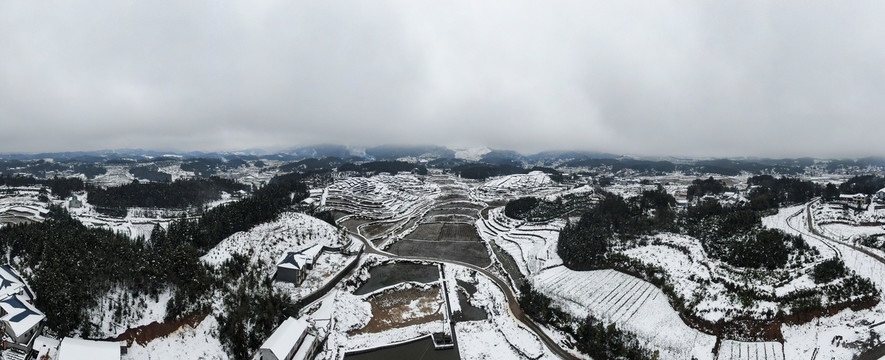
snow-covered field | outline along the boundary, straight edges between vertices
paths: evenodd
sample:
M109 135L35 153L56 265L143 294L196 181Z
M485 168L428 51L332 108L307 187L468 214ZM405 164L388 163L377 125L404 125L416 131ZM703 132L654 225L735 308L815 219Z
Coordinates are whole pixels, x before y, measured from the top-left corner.
M817 222L823 224L835 222L851 225L869 224L876 223L881 223L885 222L885 209L876 210L874 205L869 207L863 211L858 211L846 208L842 204L831 203L815 202L811 207L812 212L814 217Z
M379 175L368 178L358 177L348 178L338 181L328 187L321 206L328 210L340 210L375 219L397 218L409 214L414 213L416 208L429 205L440 190L438 185L423 180L413 175Z
M484 201L516 198L524 196L541 196L561 191L562 187L553 182L547 174L539 171L534 171L527 174L513 174L491 179L474 189L473 194L479 199Z
M635 277L611 270L591 271L573 271L565 267L555 251L559 230L555 227L535 229L540 233L529 232L532 236L507 236L515 232L519 234L519 222L504 217L500 209L490 210L489 221L479 220L477 226L484 239L498 243L515 259L521 271L533 284L536 289L552 298L557 306L580 319L590 314L607 323L614 323L622 328L636 333L637 337L651 348L660 350L664 358L686 358L711 359L715 338L687 326L670 305L665 294L651 284Z
M846 309L833 316L819 318L812 322L800 325L783 325L782 330L785 340L784 347L788 358L810 358L816 351L818 359L849 359L859 354L861 345L873 335L881 336L884 329L881 325L870 329L870 325L885 321L885 302L881 301L874 308L857 311ZM810 244L831 256L841 255L846 266L860 276L868 278L880 289L885 289L885 264L848 246L822 238L810 232L807 226L807 215L804 205L781 209L777 214L763 218L763 224L768 227L780 229L792 234L800 235Z
M720 346L718 360L757 360L761 359L770 360L784 360L785 358L782 344L775 342L743 342L728 340L724 340Z
M25 222L38 222L44 220L44 216L48 211L48 204L39 201L40 187L20 187L12 188L5 186L0 186L0 226Z
M510 219L503 215L503 208L496 208L489 211L489 219L479 218L475 224L479 234L485 241L493 241L503 249L512 257L520 261L516 262L522 275L528 277L538 272L543 268L557 265L563 263L557 253L556 247L559 231L565 224L561 221L556 221L546 225L525 225L520 222Z
M712 359L712 353L715 342L715 336L705 334L686 325L670 305L665 294L651 284L640 279L612 270L586 271L572 271L562 265L541 272L533 280L536 288L553 299L555 304L571 314L580 318L591 314L606 323L615 323L621 328L635 333L640 340L650 348L659 350L664 358L689 359L693 356L699 359Z
M231 258L234 253L246 256L252 264L260 264L264 272L269 276L275 272L276 263L286 252L301 250L317 244L325 246L335 247L343 245L343 238L341 233L330 224L310 216L294 212L287 212L280 215L276 220L255 226L248 231L236 233L225 239L200 259L212 265L218 265Z

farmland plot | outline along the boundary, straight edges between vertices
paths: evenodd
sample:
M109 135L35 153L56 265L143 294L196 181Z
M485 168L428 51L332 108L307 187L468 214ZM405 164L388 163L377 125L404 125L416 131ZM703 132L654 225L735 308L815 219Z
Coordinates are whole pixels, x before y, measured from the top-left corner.
M575 316L580 317L592 315L607 323L614 323L624 329L635 333L642 343L661 352L661 358L670 359L689 359L693 357L700 359L712 359L712 353L716 340L714 336L705 334L686 325L672 308L663 292L649 283L634 277L612 270L586 271L573 271L561 266L541 271L533 280L537 289L551 297L556 305Z
M782 344L775 342L744 342L728 340L723 340L720 346L718 360L781 360L785 359Z
M493 242L499 246L515 259L519 260L517 264L523 276L528 277L538 272L543 268L558 265L563 263L556 252L556 245L559 229L563 224L559 222L554 222L548 225L524 225L505 218L500 207L489 211L489 220L481 219L477 220L476 225L479 233L484 240Z
M483 267L489 265L491 261L488 250L477 233L473 223L478 215L477 211L471 208L479 205L465 201L464 195L443 192L436 199L436 201L420 220L418 225L402 239L393 243L387 250L398 255L411 256L462 261ZM447 202L452 199L460 199L456 202Z

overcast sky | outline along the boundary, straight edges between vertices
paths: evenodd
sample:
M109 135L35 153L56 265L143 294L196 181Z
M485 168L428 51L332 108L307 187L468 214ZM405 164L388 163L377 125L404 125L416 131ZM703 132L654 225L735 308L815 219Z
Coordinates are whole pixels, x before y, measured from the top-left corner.
M649 155L737 156L836 156L885 155L885 20L885 1L776 1L420 1L128 1L96 1L0 1L0 152L31 152L131 148L214 151L334 143L360 145L432 143L453 146L483 145L526 152L557 149L580 149Z

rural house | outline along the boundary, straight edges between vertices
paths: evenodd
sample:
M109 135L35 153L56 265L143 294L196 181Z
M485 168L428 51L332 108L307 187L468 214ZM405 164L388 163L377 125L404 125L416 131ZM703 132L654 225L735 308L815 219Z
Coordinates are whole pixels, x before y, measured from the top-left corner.
M317 260L323 250L323 246L318 244L296 252L287 252L277 264L277 270L274 277L276 281L289 282L299 286L306 276L308 270L312 269L313 265Z

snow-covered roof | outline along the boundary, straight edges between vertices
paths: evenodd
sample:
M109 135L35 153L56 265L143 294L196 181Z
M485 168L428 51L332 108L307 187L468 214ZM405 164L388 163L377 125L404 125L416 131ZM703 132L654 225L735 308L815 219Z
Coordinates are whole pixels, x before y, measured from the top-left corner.
M120 346L117 342L97 341L73 338L64 338L59 348L58 360L119 360L121 356Z
M28 302L26 297L19 295L14 295L0 301L0 306L6 314L0 320L7 324L17 338L34 327L45 318L45 315Z
M308 333L305 338L302 344L293 356L291 360L306 360L311 349L309 345L316 341L316 336L312 335L313 334Z
M19 292L24 287L24 283L20 276L8 265L0 265L0 299Z
M290 317L282 323L266 341L262 344L261 349L266 349L271 351L278 359L285 359L290 352L298 343L307 331L308 323L304 320Z
M296 252L287 252L278 263L279 267L294 269L301 269L308 265L312 265L314 260L323 250L323 245L317 244Z

